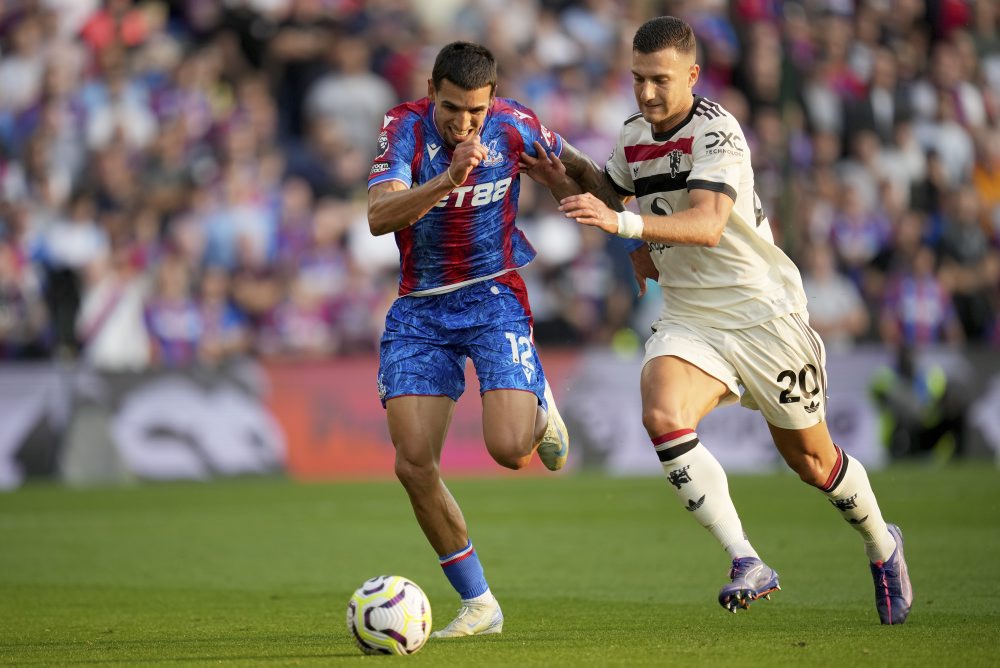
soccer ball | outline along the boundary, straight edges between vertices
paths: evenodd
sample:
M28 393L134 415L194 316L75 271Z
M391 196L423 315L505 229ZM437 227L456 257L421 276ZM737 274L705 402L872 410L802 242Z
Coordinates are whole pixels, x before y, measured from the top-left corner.
M348 604L346 618L347 627L360 650L366 654L385 654L406 655L415 653L422 647L430 635L432 623L430 602L419 586L405 577L382 575L367 580L353 594Z

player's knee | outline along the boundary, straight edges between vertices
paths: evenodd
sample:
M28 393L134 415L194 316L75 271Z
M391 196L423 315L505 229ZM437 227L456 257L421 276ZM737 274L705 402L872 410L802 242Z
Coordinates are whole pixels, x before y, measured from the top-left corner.
M531 457L529 456L518 457L514 456L502 457L494 457L495 461L506 468L513 470L519 470L525 468L530 463Z
M690 429L694 426L689 416L684 415L682 411L672 408L655 407L644 409L642 418L644 427L652 439L661 435L682 429Z
M408 458L397 452L394 469L397 479L408 489L418 489L436 485L439 475L438 465L431 461L425 461Z
M525 467L530 463L531 457L531 452L525 454L524 448L518 447L513 447L509 448L491 448L490 453L494 460L501 466L514 470L519 470Z
M527 429L508 429L506 430L495 430L484 435L487 449L493 459L500 465L508 469L518 470L527 466L531 459L533 448L532 435Z

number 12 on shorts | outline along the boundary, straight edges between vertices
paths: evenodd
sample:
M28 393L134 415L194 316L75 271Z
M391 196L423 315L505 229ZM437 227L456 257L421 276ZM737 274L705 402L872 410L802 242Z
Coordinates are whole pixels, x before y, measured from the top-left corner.
M511 348L511 355L512 361L516 364L521 364L524 368L525 374L530 382L535 372L534 357L532 344L529 338L525 336L519 336L515 333L511 332L505 332L505 336L509 343Z

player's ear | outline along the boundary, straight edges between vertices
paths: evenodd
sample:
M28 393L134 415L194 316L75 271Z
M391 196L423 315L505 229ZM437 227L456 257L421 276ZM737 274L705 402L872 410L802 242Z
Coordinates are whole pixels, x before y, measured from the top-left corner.
M696 63L691 66L689 73L689 77L690 81L689 87L693 89L699 78L700 72L700 66Z
M433 99L435 96L435 88L432 79L427 79L427 96Z

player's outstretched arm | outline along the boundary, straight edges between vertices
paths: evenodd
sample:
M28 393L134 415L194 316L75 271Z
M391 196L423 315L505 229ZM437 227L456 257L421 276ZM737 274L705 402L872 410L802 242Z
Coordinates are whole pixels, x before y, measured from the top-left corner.
M614 188L609 176L588 156L577 150L567 142L564 146L562 160L566 167L567 174L577 182L583 192L591 193L601 200L610 209L614 211L624 211L624 200Z
M371 186L368 195L368 219L371 232L376 236L401 230L415 223L422 217L453 189L460 186L467 179L469 174L488 154L477 133L471 138L457 145L452 156L452 162L445 171L422 184L410 188L398 181L388 181Z
M617 211L611 209L598 197L588 192L582 194L569 196L560 200L559 210L568 217L579 223L597 227L611 234L619 234L619 225Z
M537 140L534 145L538 157L534 157L525 152L521 153L520 166L522 171L527 173L533 180L550 189L557 202L573 194L589 192L594 194L613 210L618 211L623 210L623 200L615 190L608 177L597 165L594 161L565 141L561 157L545 150Z
M733 200L726 194L704 189L693 189L689 192L691 208L666 216L645 214L641 216L630 212L619 214L609 208L595 196L588 193L570 196L561 200L559 209L568 217L580 223L597 227L607 232L630 238L637 238L647 241L682 246L699 246L714 247L719 243L734 204Z

